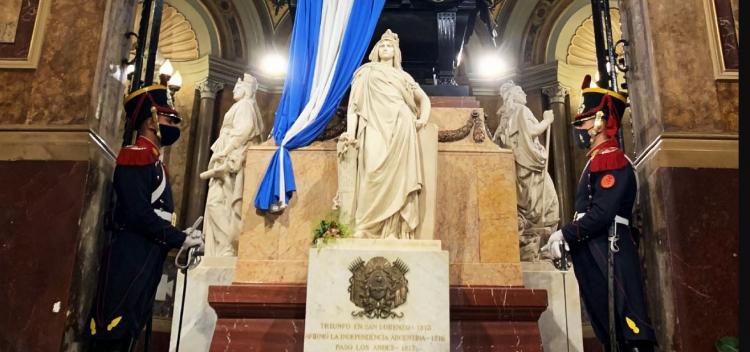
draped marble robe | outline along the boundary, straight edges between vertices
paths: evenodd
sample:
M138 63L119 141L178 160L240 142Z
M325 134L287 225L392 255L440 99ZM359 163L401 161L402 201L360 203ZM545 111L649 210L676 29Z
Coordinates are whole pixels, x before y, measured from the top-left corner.
M378 62L370 62L359 68L355 73L349 100L349 111L357 114L356 138L358 151L352 213L354 217L355 237L374 238L414 238L415 232L420 223L419 194L423 187L423 170L416 123L418 111L414 93L426 96L414 79L404 71Z
M549 127L551 122L543 121L539 122L528 107L512 100L516 97L506 96L504 104L510 105L498 111L501 119L501 123L496 132L494 138L501 146L512 149L515 158L517 178L517 197L519 214L525 224L524 228L533 227L556 227L560 217L557 196L553 181L545 168L548 155L544 146L540 143L539 138Z
M203 179L210 179L204 218L204 233L206 237L206 256L236 256L237 248L237 241L240 230L244 177L245 158L248 145L261 143L262 139L263 124L262 117L255 99L255 90L258 84L253 77L246 74L245 81L238 81L234 91L236 101L225 114L218 138L211 147L213 153L209 162L208 169L199 176Z

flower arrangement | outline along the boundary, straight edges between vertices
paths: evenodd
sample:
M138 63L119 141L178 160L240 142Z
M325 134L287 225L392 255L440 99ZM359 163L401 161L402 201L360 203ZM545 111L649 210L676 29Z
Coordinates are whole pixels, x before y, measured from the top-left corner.
M349 226L336 220L327 219L323 219L313 231L313 236L312 245L315 247L320 248L331 241L342 238L348 238L352 236ZM334 215L329 217L335 219L339 217Z

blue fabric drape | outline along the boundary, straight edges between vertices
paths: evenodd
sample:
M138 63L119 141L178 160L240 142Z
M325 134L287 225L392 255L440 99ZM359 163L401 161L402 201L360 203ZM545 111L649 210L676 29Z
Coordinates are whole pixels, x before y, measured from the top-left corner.
M330 89L319 113L312 123L290 139L284 147L280 147L274 154L258 189L255 200L255 207L260 210L268 210L272 205L280 200L280 153L284 153L284 165L285 201L288 202L296 188L289 150L295 149L309 145L324 129L334 115L335 110L352 81L354 71L360 64L371 39L374 29L386 0L355 0L351 12L340 48ZM314 63L317 49L322 2L327 0L301 0L298 5L291 41L289 68L279 106L277 110L273 136L279 146L287 132L308 102L315 68L309 63Z
M314 63L317 53L323 0L303 0L298 3L291 41L287 74L279 104L276 111L273 129L273 136L276 144L280 145L287 131L297 118L309 99L314 73L315 65L309 63Z

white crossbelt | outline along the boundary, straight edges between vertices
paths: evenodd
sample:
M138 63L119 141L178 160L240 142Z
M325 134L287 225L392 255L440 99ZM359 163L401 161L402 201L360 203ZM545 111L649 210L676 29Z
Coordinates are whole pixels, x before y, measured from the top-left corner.
M173 213L160 209L154 209L154 211L157 215L158 216L163 219L170 222L171 223L173 219Z
M151 203L153 203L157 201L161 196L164 192L166 188L166 175L162 164L160 162L161 176L161 181L157 188L152 192L151 197Z
M618 215L617 216L616 214L614 222L619 224L626 225L626 226L629 225L629 220L625 218ZM574 220L576 221L581 219L587 213L575 213Z

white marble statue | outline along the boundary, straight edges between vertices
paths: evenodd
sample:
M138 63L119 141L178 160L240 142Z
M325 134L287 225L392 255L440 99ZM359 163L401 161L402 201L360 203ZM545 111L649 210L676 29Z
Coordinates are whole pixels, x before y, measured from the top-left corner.
M362 238L392 238L409 239L414 238L421 221L420 194L424 188L424 171L418 131L427 123L431 107L429 98L411 76L402 69L398 35L387 29L369 55L370 62L363 65L355 72L350 95L347 116L347 131L339 138L340 176L340 186L343 168L349 171L349 191L339 188L338 203L354 228L354 236ZM356 161L348 160L343 156L356 154Z
M219 136L211 147L213 153L208 165L208 170L200 174L201 179L210 179L204 218L204 233L206 237L206 256L236 256L238 238L240 229L243 187L243 176L246 152L248 145L261 143L262 139L263 124L262 117L255 99L255 93L258 85L256 79L251 75L245 73L244 78L238 80L233 91L233 97L235 102L225 114Z
M555 188L547 169L547 165L549 154L546 146L541 142L539 137L545 135L554 118L551 110L544 111L542 121L538 121L526 104L526 95L521 88L511 81L502 85L500 90L502 105L497 113L500 118L500 123L494 135L493 140L502 147L512 149L515 157L517 178L517 196L519 219L519 226L522 233L522 256L538 258L540 235L547 235L556 229L560 218L558 202ZM532 252L524 254L524 245L534 247L526 252Z

